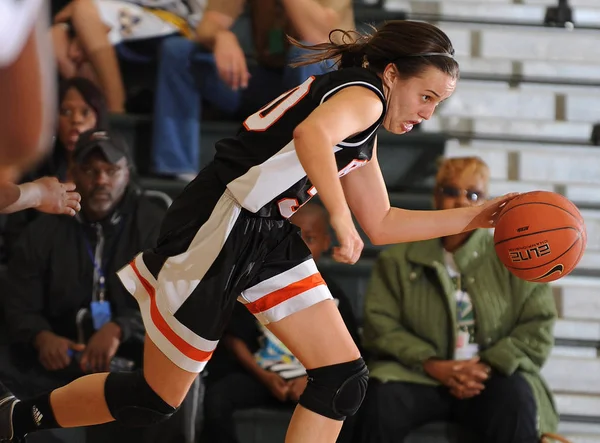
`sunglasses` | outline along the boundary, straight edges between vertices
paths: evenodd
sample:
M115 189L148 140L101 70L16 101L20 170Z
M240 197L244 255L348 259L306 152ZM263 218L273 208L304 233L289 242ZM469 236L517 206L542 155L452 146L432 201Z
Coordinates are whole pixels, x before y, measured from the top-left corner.
M439 190L441 194L447 197L457 198L464 195L470 202L478 202L484 198L484 193L480 191L467 189L460 189L455 187L449 186L440 186Z

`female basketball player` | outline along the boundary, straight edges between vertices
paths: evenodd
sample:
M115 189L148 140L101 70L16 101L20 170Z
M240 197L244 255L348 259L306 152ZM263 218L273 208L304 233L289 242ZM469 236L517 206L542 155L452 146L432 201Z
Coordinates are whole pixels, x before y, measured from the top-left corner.
M352 220L352 213L374 244L388 244L433 238L493 225L498 210L513 194L479 206L441 211L409 211L391 207L376 156L376 130L381 126L398 135L410 131L413 125L431 117L437 105L453 93L459 72L448 36L430 24L392 20L375 33L344 44L322 44L313 48L320 51L309 62L337 58L340 70L309 79L247 118L236 136L217 143L215 160L205 168L170 207L156 248L141 254L119 273L124 284L139 302L148 335L143 372L96 374L81 378L62 388L30 400L18 401L6 390L0 397L0 438L15 439L38 429L89 425L118 420L126 425L143 426L169 419L181 403L194 379L210 357L237 299L286 344L308 370L308 382L289 427L286 442L335 442L345 416L355 414L364 396L369 373L297 229L286 220L318 190L340 244L332 256L341 263L356 263L364 246Z

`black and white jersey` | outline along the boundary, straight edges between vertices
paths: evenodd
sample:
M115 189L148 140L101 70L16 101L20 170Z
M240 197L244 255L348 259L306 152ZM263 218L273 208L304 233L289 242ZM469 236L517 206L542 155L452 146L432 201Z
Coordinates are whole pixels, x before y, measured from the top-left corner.
M296 153L293 138L293 131L318 106L341 89L352 86L360 86L370 89L380 96L385 109L379 120L366 130L332 147L336 160L340 177L371 160L377 130L383 121L386 104L381 79L374 73L362 68L347 68L322 75L311 77L299 86L285 93L246 119L236 137L221 140L216 144L215 169L219 178L227 187L242 207L253 213L258 213L268 217L281 215L286 219L317 193L308 179Z
M21 52L42 10L42 2L47 0L0 0L0 68L12 64L17 58Z

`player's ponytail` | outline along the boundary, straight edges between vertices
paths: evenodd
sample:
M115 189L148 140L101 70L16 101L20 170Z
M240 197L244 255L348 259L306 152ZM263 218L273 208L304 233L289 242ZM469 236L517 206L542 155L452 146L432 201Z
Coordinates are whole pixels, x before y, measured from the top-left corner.
M400 20L385 22L379 29L373 28L374 33L364 33L353 31L333 30L329 36L329 42L315 45L305 45L290 37L291 43L310 52L303 56L300 61L295 62L291 66L299 66L328 61L340 69L351 67L365 67L377 72L382 72L389 63L395 63L400 75L406 78L418 75L428 66L433 66L454 78L458 78L459 72L458 64L454 58L454 50L451 42L445 33L429 23Z

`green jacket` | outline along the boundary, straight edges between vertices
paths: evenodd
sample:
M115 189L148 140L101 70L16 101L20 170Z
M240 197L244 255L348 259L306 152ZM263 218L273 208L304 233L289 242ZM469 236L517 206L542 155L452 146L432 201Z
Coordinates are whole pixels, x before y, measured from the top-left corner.
M396 245L383 252L375 265L365 300L364 344L371 357L369 365L371 377L383 382L400 381L434 385L439 383L423 372L422 362L433 357L446 360L454 359L457 326L454 287L445 265L442 245L439 239ZM558 417L551 392L539 373L550 352L553 345L553 328L557 315L556 307L551 289L547 284L534 284L515 278L502 264L495 253L492 236L485 230L477 230L453 256L475 310L476 340L480 350L480 358L502 374L509 375L518 370L530 384L537 401L540 432L555 432L558 422Z

